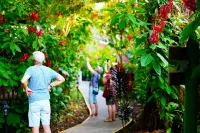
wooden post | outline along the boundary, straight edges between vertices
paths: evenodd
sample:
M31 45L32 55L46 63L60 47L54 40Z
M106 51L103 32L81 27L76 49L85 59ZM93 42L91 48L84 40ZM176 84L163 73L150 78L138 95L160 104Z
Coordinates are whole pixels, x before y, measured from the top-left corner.
M186 81L185 88L184 105L185 110L184 113L184 133L197 133L197 103L198 85L198 78L193 78L191 77L193 70L197 67L198 63L199 53L199 46L198 42L197 42L191 38L189 38L187 45L187 59L189 62L187 71L185 73L185 79L186 77L185 83Z

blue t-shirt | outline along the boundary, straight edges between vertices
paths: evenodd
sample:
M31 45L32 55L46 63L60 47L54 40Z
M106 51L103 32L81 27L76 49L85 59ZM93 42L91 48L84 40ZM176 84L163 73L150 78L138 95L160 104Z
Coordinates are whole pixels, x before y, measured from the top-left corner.
M92 76L90 81L90 85L96 88L98 87L98 82L100 78L100 74L95 71Z
M36 101L44 100L48 100L50 99L50 95L48 89L49 83L50 85L51 80L56 78L61 74L59 74L53 70L48 67L44 66L35 66L37 65L29 67L26 71L25 74L30 76L29 81L28 87L34 92L29 96L29 103L32 103Z

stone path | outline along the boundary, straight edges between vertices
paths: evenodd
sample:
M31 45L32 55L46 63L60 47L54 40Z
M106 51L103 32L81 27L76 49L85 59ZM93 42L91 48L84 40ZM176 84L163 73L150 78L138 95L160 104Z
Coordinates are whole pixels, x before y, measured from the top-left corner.
M99 107L99 115L96 117L88 118L86 121L79 125L69 129L61 132L62 133L112 133L116 131L117 130L122 127L121 121L118 118L116 121L112 122L104 122L104 121L107 117L108 116L106 103L105 102L105 98L102 97L102 92L101 90L97 97L97 99ZM89 82L87 81L82 81L80 84L80 90L83 94L86 100L86 103L88 100L88 93Z

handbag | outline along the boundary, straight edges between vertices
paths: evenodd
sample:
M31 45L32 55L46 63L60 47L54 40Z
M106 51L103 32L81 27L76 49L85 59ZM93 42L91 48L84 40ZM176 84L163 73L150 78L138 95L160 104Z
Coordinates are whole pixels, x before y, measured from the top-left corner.
M109 90L106 88L105 88L102 96L105 98L108 98L109 96Z
M94 95L98 95L99 91L99 89L97 90L93 89L93 93Z

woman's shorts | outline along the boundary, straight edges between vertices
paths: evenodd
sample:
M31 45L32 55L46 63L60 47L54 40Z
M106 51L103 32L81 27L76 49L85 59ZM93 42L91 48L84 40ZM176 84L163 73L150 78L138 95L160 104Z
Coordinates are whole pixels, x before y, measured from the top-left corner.
M116 97L111 96L107 98L106 99L106 105L111 105L115 104L116 99L114 98Z

